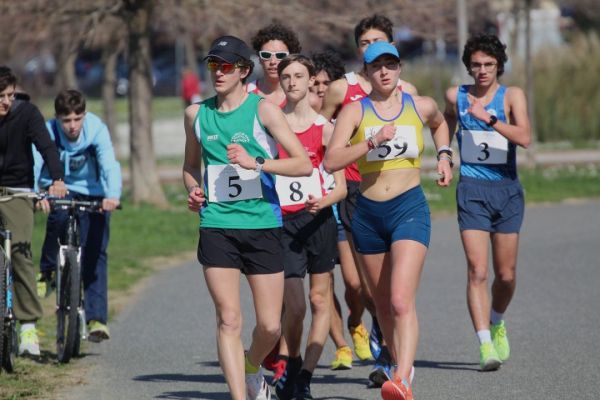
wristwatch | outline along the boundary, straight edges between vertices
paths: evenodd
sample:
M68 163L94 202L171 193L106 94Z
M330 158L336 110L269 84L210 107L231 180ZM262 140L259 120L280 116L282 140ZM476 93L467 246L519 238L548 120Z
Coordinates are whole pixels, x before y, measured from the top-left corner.
M258 174L259 173L262 171L265 161L266 160L262 157L258 156L255 159L255 170Z
M487 126L491 127L495 125L496 124L498 120L496 116L492 115L490 116L490 120L487 124Z

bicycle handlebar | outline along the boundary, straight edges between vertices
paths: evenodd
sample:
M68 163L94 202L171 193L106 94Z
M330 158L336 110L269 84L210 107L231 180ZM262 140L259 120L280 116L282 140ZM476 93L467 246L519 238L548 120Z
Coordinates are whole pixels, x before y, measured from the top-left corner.
M52 208L57 208L65 210L68 209L77 209L81 211L96 212L102 211L102 200L94 200L90 201L69 199L50 198L46 198ZM120 203L116 208L121 211L122 207Z

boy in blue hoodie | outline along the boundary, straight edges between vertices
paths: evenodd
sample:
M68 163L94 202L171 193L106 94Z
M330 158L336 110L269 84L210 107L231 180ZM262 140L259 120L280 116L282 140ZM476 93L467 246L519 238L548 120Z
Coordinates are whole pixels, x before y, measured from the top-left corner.
M107 250L109 238L110 212L119 205L121 193L121 177L120 166L115 156L108 129L98 116L86 111L86 102L82 94L75 90L62 90L55 99L55 118L47 121L46 125L50 136L56 144L64 167L64 180L69 191L67 197L79 200L102 200L103 213L80 213L80 236L82 248L82 274L84 286L84 298L86 318L89 326L89 341L99 342L110 337L107 325ZM58 250L58 239L65 225L68 215L66 211L54 210L49 215L47 223L45 240L43 245L40 266L43 282L50 283L55 270ZM35 182L41 188L47 188L51 183L47 168L39 154L35 154ZM48 212L50 208L46 200L39 203L43 210Z

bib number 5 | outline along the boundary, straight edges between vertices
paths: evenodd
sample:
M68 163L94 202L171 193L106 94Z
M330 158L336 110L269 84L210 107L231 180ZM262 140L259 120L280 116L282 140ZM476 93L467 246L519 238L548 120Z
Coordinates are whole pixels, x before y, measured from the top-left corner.
M259 174L253 170L247 170L237 165L209 165L207 168L208 184L208 198L209 202L225 202L251 199L262 198L262 188Z

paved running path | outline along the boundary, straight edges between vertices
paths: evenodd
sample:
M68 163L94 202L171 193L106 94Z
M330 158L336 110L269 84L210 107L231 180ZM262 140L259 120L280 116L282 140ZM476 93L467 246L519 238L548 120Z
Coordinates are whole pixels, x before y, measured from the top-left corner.
M465 302L466 269L454 216L434 220L432 241L418 297L421 337L416 364L415 395L417 399L499 399L596 399L600 398L600 247L600 202L576 203L528 208L522 233L517 293L506 317L514 355L498 372L478 373L478 345L470 323ZM81 362L90 366L85 384L59 396L68 399L230 399L216 359L214 311L199 266L193 262L160 273L153 277L144 291L111 325L112 339L99 345L88 345L89 354ZM327 367L334 350L328 342L320 367L316 370L312 387L314 398L344 400L379 399L379 391L365 389L366 378L371 366L358 364L350 371L331 372ZM253 316L250 301L245 303L244 341L248 343ZM248 286L243 284L243 298L250 300Z

